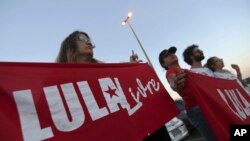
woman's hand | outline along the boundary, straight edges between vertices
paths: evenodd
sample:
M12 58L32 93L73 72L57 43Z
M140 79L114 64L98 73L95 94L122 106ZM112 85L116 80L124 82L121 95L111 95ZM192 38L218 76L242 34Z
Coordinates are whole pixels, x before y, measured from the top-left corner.
M142 60L138 60L138 58L139 58L137 54L136 55L132 49L132 55L130 57L130 63L138 63L142 62Z
M240 69L238 65L236 64L231 64L231 66L235 71L236 69L237 77L243 84L243 81Z
M231 67L237 71L238 73L240 70L240 69L238 65L236 64L231 64Z

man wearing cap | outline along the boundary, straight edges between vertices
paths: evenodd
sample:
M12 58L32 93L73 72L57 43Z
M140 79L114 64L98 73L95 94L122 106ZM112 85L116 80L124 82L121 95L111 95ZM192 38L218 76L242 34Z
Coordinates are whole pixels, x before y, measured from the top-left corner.
M206 120L201 112L201 111L194 97L188 92L181 89L184 84L186 76L185 75L185 70L181 69L178 62L178 57L175 55L176 49L177 51L176 47L171 47L168 49L164 49L159 55L159 61L161 66L167 70L166 75L166 77L172 89L176 91L181 96L184 101L185 105L185 108L187 112L187 115L191 122L198 130L204 137L207 141L216 141L216 140Z
M174 80L176 79L176 75L181 72L182 72L182 71L179 65L177 56L175 55L176 49L177 51L176 47L173 46L168 49L164 49L159 55L159 61L162 67L166 69L164 70L167 70L166 75L166 77L170 85L173 90L178 91L177 85L176 85Z

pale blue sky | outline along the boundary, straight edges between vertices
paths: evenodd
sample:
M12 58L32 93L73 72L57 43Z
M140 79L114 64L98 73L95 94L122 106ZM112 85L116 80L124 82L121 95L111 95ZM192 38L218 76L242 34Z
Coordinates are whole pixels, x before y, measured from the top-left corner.
M132 11L133 15L131 23L139 37L155 68L159 77L171 94L172 92L169 88L165 79L165 73L158 63L158 55L160 51L173 45L178 48L177 54L181 66L185 68L190 68L184 62L182 56L183 50L189 45L194 43L198 44L205 54L206 58L213 56L217 56L223 58L227 69L231 70L230 63L236 63L240 65L244 77L250 77L250 1L248 0L156 0L152 1L140 0L75 0L61 1L63 0L0 0L0 40L1 44L0 51L0 61L37 62L54 62L60 47L62 40L73 31L78 30L86 31L94 41L96 45L94 52L96 58L105 62L123 62L128 61L132 49L136 52L142 60L146 60L140 48L128 26L122 26L121 21L126 18L127 11Z

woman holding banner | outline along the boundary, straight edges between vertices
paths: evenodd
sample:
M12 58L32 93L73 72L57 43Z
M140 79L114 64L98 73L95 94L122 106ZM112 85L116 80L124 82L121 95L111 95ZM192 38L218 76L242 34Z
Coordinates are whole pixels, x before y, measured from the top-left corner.
M69 36L65 38L61 45L61 47L59 53L57 57L56 62L63 63L103 63L103 62L94 58L94 55L93 50L95 46L93 42L87 33L80 31L74 31L74 32L69 35ZM154 133L148 137L147 137L143 140L147 141L162 140L165 140L163 141L171 140L170 137L167 132L165 127L162 127ZM132 55L130 57L130 63L138 63L143 61L139 60L138 59L138 55L133 52L135 51L132 51Z
M232 80L237 80L237 81L240 85L241 86L245 89L248 94L250 94L250 88L243 82L241 72L239 66L236 64L231 64L231 66L236 72L236 77L234 74L227 70L223 69L224 68L224 64L223 59L217 58L219 57L213 56L215 57L210 57L207 61L207 67L213 71L214 72L214 76L218 78L220 78Z

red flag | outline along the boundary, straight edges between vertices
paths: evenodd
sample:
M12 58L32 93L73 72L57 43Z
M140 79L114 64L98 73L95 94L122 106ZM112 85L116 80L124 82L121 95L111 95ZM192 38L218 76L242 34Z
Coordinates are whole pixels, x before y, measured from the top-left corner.
M187 81L185 86L184 91L189 91L195 98L197 102L209 123L213 131L216 136L218 141L224 141L229 140L229 126L232 124L250 124L250 97L242 87L234 80L228 80L210 77L202 75L189 72Z
M9 141L17 141L24 140L28 141L49 140L57 141L70 140L87 140L96 141L100 140L121 141L140 141L146 136L162 126L168 121L178 114L178 110L167 92L151 67L146 64L66 64L44 63L0 63L0 119L1 123L0 130L0 140Z

